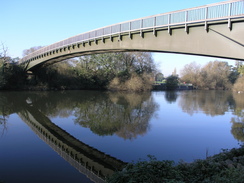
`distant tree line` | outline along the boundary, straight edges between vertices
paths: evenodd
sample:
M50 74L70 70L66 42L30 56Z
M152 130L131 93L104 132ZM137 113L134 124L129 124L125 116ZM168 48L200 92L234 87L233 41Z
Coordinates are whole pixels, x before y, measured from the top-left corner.
M242 67L242 62L238 62L237 60L235 66L231 66L226 62L215 61L211 61L206 64L206 65L202 67L194 62L191 63L186 65L185 66L181 72L181 80L187 82L192 83L196 88L201 89L231 89L232 87L237 89L236 87L240 81L239 79L242 78L243 72L244 67Z
M228 90L232 89L235 91L244 92L244 77L242 77L244 73L244 67L241 61L236 61L235 66L230 66L227 62L217 61L209 61L206 65L202 66L195 62L185 65L181 72L181 77L178 76L175 71L169 76L165 78L162 73L157 73L155 79L156 83L160 84L164 84L167 90L174 90L180 87L179 86L191 84L193 88L198 89L202 89L215 90L219 89Z

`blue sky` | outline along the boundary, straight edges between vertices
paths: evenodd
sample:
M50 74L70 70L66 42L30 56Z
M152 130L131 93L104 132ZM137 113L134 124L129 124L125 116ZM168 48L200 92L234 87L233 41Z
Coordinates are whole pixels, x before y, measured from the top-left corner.
M9 0L7 1L1 0L0 4L1 8L0 15L1 19L0 28L0 42L4 44L8 49L9 56L14 57L22 57L23 50L35 46L45 46L78 34L102 27L121 22L148 16L188 8L219 2L222 0L206 0L202 1L196 0L172 0L168 1L162 0L123 0L119 1L111 0L50 0ZM186 55L159 53L153 54L155 62L158 64L161 71L166 76L172 73L175 67L178 74L185 64L188 64L194 61L202 65L209 61L218 60L224 60L208 57L192 56ZM231 65L235 61L229 61Z

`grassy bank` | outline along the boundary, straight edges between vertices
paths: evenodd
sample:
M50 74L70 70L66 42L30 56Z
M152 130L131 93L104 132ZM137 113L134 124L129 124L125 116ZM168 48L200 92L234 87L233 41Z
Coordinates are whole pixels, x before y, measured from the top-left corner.
M209 157L204 160L196 160L191 163L180 162L176 165L173 161L158 161L154 158L150 157L149 161L140 161L136 163L131 163L126 166L122 171L116 172L113 176L108 179L107 183L132 183L136 182L145 183L159 183L163 182L170 183L223 183L244 183L244 144L240 148L236 149L228 150L224 150L219 154Z

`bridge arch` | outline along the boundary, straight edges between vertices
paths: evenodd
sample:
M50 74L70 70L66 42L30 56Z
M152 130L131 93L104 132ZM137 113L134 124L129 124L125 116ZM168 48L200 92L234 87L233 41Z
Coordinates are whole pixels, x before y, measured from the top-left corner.
M39 66L58 62L66 59L89 54L126 51L142 51L176 53L207 56L240 60L244 60L244 38L243 34L244 28L244 0L232 0L219 3L162 14L124 22L105 27L81 34L72 37L42 48L28 55L20 61L26 65L26 70L33 70Z

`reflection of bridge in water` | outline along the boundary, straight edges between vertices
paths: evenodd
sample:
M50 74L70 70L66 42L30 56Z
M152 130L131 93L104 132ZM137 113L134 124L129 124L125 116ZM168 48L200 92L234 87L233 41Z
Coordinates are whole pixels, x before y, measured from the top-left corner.
M80 172L85 175L90 179L95 182L104 182L105 178L110 175L116 170L120 169L127 163L125 163L98 150L93 148L78 140L53 123L44 115L38 110L32 106L26 105L25 110L17 113L20 117L37 135L51 147L63 158L68 162Z

